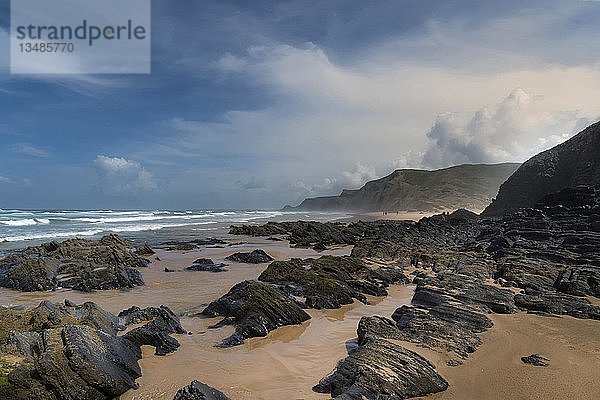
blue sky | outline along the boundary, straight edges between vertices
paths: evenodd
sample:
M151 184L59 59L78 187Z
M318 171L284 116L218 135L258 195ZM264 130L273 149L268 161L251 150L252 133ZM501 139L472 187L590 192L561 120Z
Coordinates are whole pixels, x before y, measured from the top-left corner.
M559 143L600 117L600 59L600 1L357 1L229 2L156 0L152 2L152 75L104 75L18 76L8 73L8 29L11 13L5 0L0 10L0 80L0 208L274 208L297 203L307 196L334 194L403 167L436 168L460 163L523 161L535 153Z

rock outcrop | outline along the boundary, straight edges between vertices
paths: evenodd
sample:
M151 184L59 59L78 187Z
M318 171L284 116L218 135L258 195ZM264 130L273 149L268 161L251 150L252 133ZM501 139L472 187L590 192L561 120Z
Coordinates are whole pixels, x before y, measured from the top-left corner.
M179 389L173 400L231 400L221 392L209 386L198 381L194 380L187 386L183 388Z
M521 361L526 364L528 364L540 367L546 367L550 365L549 360L550 362L550 360L538 354L532 354L530 355L521 357Z
M330 245L337 244L341 245L350 244L355 244L362 232L354 229L354 225L347 226L341 223L327 222L323 223L310 221L298 221L294 222L268 222L262 225L253 225L231 226L229 232L233 235L264 236L283 235L287 235L290 243L297 246L308 247L318 243L325 245Z
M260 249L257 249L251 252L245 252L247 253L241 252L235 253L227 257L226 256L226 260L241 263L246 263L257 264L270 262L274 260L273 258L264 251Z
M147 244L149 243L143 243L145 244L141 246L136 248L135 253L136 255L143 256L149 256L155 254L155 251Z
M228 347L242 344L245 339L253 337L261 337L266 336L268 332L282 326L300 324L311 317L286 295L268 284L254 281L244 281L232 287L230 291L219 299L209 304L202 312L203 316L214 317L221 316L225 318L212 327L216 328L226 325L235 325L235 333L223 341L220 347Z
M135 324L145 321L149 322L128 332L123 336L138 346L147 345L155 347L155 355L165 355L175 351L179 348L180 344L177 340L170 336L170 334L183 334L187 333L180 324L179 318L167 306L153 307L149 307L144 310L134 306L127 310L122 311L119 315L120 320L126 325Z
M546 195L570 187L576 187L580 185L596 186L600 185L600 127L600 123L595 123L567 141L537 155L525 162L500 188L496 200L486 208L482 215L487 217L501 215L522 208L532 207Z
M196 259L191 266L185 268L185 270L192 271L218 272L223 272L227 271L227 264L221 263L216 264L212 259L204 258Z
M268 267L259 277L260 281L274 284L290 295L305 298L305 306L309 308L338 308L345 304L350 304L357 300L367 304L366 295L381 296L387 295L386 287L394 283L407 283L408 279L403 273L401 268L389 267L370 268L362 260L351 257L324 256L317 259L293 259L289 261L274 261Z
M353 400L404 399L426 395L446 390L448 386L447 381L436 372L434 365L420 355L401 346L394 341L397 330L394 326L393 322L379 317L361 319L358 332L359 347L346 358L339 362L333 373L321 380L322 381L312 389L321 393L331 393L332 398L340 400Z
M141 346L147 344L156 346L158 355L167 353L160 350L166 347L158 340L150 340L136 332L139 328L172 343L178 343L168 333L184 333L171 311L164 306L149 323L122 336L116 334L124 329L119 318L89 302L79 306L67 301L62 306L43 301L37 308L27 311L0 310L0 358L10 355L19 361L4 373L13 399L47 400L78 399L105 400L116 398L130 389L137 388L135 380L142 375L138 362L142 355Z
M129 250L125 241L116 235L108 235L99 240L71 239L60 243L54 242L47 243L12 253L0 261L0 286L22 291L41 291L52 290L62 287L81 291L102 290L122 288L130 288L144 284L142 277L137 268L148 266L148 261L134 254Z

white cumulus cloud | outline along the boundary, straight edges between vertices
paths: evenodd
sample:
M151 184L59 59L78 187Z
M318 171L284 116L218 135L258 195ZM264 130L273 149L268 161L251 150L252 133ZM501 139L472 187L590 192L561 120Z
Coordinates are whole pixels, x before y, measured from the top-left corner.
M342 175L343 179L341 183L351 189L355 188L359 188L369 181L377 178L377 173L374 167L357 162L353 171L343 171Z
M159 186L154 182L152 174L148 171L138 162L119 157L108 157L103 155L99 155L94 162L97 175L97 188L103 194L110 196L130 196L152 191L156 190Z
M564 141L591 122L589 119L580 116L579 112L553 109L545 104L543 97L532 95L519 87L501 102L495 106L481 108L470 117L466 117L465 113L447 113L439 115L427 135L431 143L423 157L423 165L427 167L444 167L464 163L492 163L510 161L523 161L540 152Z

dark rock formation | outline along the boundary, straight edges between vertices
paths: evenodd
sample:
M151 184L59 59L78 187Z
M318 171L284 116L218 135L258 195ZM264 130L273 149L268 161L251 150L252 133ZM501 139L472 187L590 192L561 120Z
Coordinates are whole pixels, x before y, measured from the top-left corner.
M225 295L208 305L201 314L211 317L221 316L226 317L213 327L220 327L225 325L234 324L236 328L235 333L224 341L220 346L227 347L242 344L246 338L267 336L268 332L282 326L298 324L310 319L309 315L305 312L290 298L271 286L264 283L253 281L245 281L236 285Z
M179 389L173 400L229 400L229 398L219 391L209 386L195 380L190 383L191 384L181 389Z
M286 207L285 209L320 211L396 211L400 210L429 211L439 209L453 209L464 208L476 210L480 210L487 206L498 191L499 186L518 168L519 164L506 164L490 165L461 165L434 171L407 169L397 170L383 178L366 183L360 190L344 190L340 195L306 199L297 207Z
M199 246L212 246L223 245L227 244L227 242L221 239L215 238L202 238L198 239L195 239L190 242L193 243Z
M459 301L464 304L478 308L482 311L506 314L511 313L516 311L515 301L513 293L508 290L485 284L481 278L455 273L442 272L433 277L424 278L419 283L413 302L422 304L427 301L423 298L430 298L432 294L437 294L440 296L451 296L455 301Z
M138 363L142 355L141 346L147 344L156 346L158 354L165 354L178 346L178 342L167 334L184 332L175 316L165 307L142 310L130 310L125 316L139 315L141 320L154 317L149 323L122 336L117 336L118 331L124 329L119 323L119 318L89 302L78 306L66 300L65 305L57 305L43 301L38 307L24 312L0 309L0 352L11 354L23 359L8 370L8 380L13 398L42 400L79 399L106 400L116 398L128 390L137 387L135 380L142 375Z
M486 330L492 326L491 320L484 315L461 308L449 305L441 305L430 308L426 311L418 308L403 306L395 311L391 318L396 322L398 339L424 345L428 347L441 349L447 352L453 352L460 358L467 358L468 354L472 353L482 344L482 340L477 334Z
M317 259L293 259L289 261L274 261L259 277L260 281L276 284L288 294L305 298L306 307L319 309L326 308L338 308L345 304L350 304L357 300L367 304L366 295L383 296L387 295L386 288L393 283L407 283L408 280L400 268L389 267L374 269L368 267L360 258L325 256Z
M596 186L600 185L600 129L600 123L595 123L567 141L533 157L526 162L501 186L496 200L484 211L483 216L498 216L517 209L532 207L546 195L570 187L585 185Z
M149 256L155 254L155 251L147 244L149 243L145 243L144 245L137 248L136 249L135 254L141 256Z
M160 247L165 249L168 251L190 251L194 250L198 247L195 243L182 241L169 241L160 244Z
M569 295L549 292L534 292L531 294L519 294L515 296L515 302L518 307L525 310L547 314L562 315L568 315L576 318L585 319L591 319L600 320L600 306L594 306L586 298L580 298Z
M344 224L329 222L323 223L308 221L298 221L296 222L268 222L263 225L253 225L231 226L229 233L235 235L264 236L268 236L284 234L288 235L290 243L297 246L308 247L317 243L325 245L340 244L354 244L361 233L359 230L354 230L355 225L348 226Z
M203 246L210 246L215 247L225 245L228 243L222 239L214 238L197 238L199 239L187 240L173 240L161 243L159 247L164 248L170 251L174 250L183 251L189 251L197 249Z
M167 307L162 304L159 308L153 307L149 307L144 309L134 306L119 313L119 318L125 325L136 324L146 321L150 321L149 322L126 333L123 337L129 340L137 346L148 345L155 347L155 355L165 355L175 351L180 345L178 341L169 335L172 334L183 334L187 333L181 325L179 318Z
M23 291L38 291L53 290L60 287L69 288L82 291L101 290L121 288L130 288L144 284L141 274L136 268L147 266L148 261L133 254L128 250L126 241L115 235L110 235L98 240L71 239L61 243L53 242L15 252L0 261L0 286Z
M239 252L226 257L226 260L242 263L250 263L254 264L265 263L275 260L263 250L257 249L253 251L245 253Z
M134 306L120 312L118 316L123 325L127 326L133 324L137 324L149 321L159 317L169 322L169 324L172 328L173 333L185 333L181 327L179 319L168 307L162 305L159 307L149 307L142 309L140 307Z
M526 364L528 364L541 367L546 367L550 365L549 360L550 362L550 360L538 354L531 354L533 355L525 356L521 357L521 361Z
M333 373L320 381L312 390L322 393L330 393L334 399L353 400L404 399L421 396L446 390L449 384L435 370L435 366L418 354L404 348L393 341L395 333L392 321L375 317L362 319L359 325L359 347L345 359L339 362Z
M102 400L116 398L131 388L137 388L136 379L142 375L137 361L141 356L140 349L127 340L84 325L66 325L58 328L48 329L33 334L28 338L30 346L23 355L27 356L26 361L10 373L8 382L27 393L29 398L49 400L60 399L81 399ZM26 343L15 337L24 348Z
M228 265L223 263L215 264L213 260L205 258L201 258L194 261L193 265L185 268L186 270L191 271L195 271L218 272L223 272L227 271L226 266Z

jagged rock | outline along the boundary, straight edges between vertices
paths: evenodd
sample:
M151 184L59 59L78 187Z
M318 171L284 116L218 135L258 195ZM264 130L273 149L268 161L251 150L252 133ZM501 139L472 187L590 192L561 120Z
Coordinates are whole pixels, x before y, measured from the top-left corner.
M471 211L462 208L456 210L448 215L448 220L475 220L479 218L479 215Z
M274 261L259 277L260 281L276 284L289 294L305 298L306 307L319 309L326 308L338 308L345 304L352 304L355 299L367 304L366 295L387 296L386 288L392 283L405 283L409 281L399 268L390 267L377 269L372 269L366 266L362 260L351 257L324 256L317 259L293 259L289 261Z
M147 244L149 243L144 243L144 245L137 248L136 249L135 254L141 256L149 256L155 254L155 251Z
M24 311L18 311L10 310L0 307L0 344L8 339L11 332L41 332L46 329L52 329L61 327L70 324L81 324L86 325L106 333L114 335L118 331L123 329L117 317L107 312L91 302L87 302L80 306L75 306L71 301L65 301L66 305L57 305L47 301L42 301L38 306L30 310Z
M456 300L468 305L477 307L486 312L494 312L504 314L515 312L516 310L513 293L508 290L485 284L479 278L456 273L441 273L436 276L424 278L419 284L417 291L425 290L443 295L450 296ZM419 301L419 296L417 295L417 301Z
M171 333L176 333L168 330L163 330L165 325L160 316L144 326L136 328L131 331L126 333L123 337L138 346L147 345L155 347L155 354L160 356L168 354L177 350L180 346L179 342L168 334Z
M559 315L568 315L576 318L585 319L591 319L600 320L600 306L594 306L586 299L563 294L548 292L534 292L530 294L517 294L515 297L515 303L519 308L530 311Z
M215 238L203 238L199 239L195 239L190 242L200 246L210 246L223 245L227 244L227 242L223 240Z
M366 343L367 341L375 339L379 337L387 339L399 340L403 340L403 335L399 332L395 321L391 320L391 319L379 316L372 316L370 317L362 317L359 322L357 330L358 344L359 346Z
M290 243L302 247L309 247L317 243L322 243L323 245L340 244L354 244L359 236L359 232L354 231L353 225L347 226L341 223L328 222L324 223L309 221L299 221L295 222L269 222L263 225L255 225L231 226L229 233L234 235L265 236L288 234Z
M300 324L311 317L299 307L296 303L276 289L264 283L253 281L244 281L232 287L230 291L219 299L211 303L203 310L202 314L211 317L221 316L226 317L213 327L218 327L231 324L235 325L236 329L235 333L224 341L220 346L227 347L242 344L246 338L267 336L268 332L282 326Z
M367 320L363 319L359 325L359 347L345 359L339 362L333 373L323 379L312 389L320 393L330 393L334 399L343 400L351 400L404 399L421 396L446 390L448 386L447 381L435 371L435 366L417 353L413 352L386 338L389 331L394 329L392 324L388 322L382 322L381 318L372 318ZM386 326L385 331L381 337L381 325ZM376 324L372 331L371 324Z
M40 333L34 345L30 347L29 357L26 363L12 371L9 376L9 381L18 388L22 388L34 398L47 400L62 399L78 399L103 400L115 398L130 389L139 387L134 380L141 376L141 371L137 362L141 355L140 350L126 340L83 325L67 325L63 327L44 330Z
M129 331L123 337L135 343L137 346L148 345L155 347L155 355L165 355L175 351L180 345L178 341L169 335L174 333L177 334L183 334L188 333L182 328L179 318L167 307L162 304L159 308L153 307L149 307L144 309L134 306L120 313L119 317L125 325L136 324L146 321L150 321L147 324Z
M550 365L549 362L550 360L537 354L531 354L533 355L525 356L521 357L521 361L526 364L528 364L541 367L546 367Z
M159 317L168 323L169 329L172 333L185 333L185 330L181 327L179 317L173 313L171 309L163 305L159 307L149 307L142 309L136 306L133 306L128 309L124 310L119 313L118 317L122 322L126 326L133 324L138 324L142 322L150 321Z
M191 384L183 388L179 389L173 400L229 400L229 398L224 394L216 389L195 380L190 383Z
M197 247L196 243L183 241L168 241L160 244L160 247L164 248L168 251L191 251L196 249Z
M465 359L482 344L482 339L476 334L483 332L492 326L491 320L484 315L471 311L450 305L437 305L425 311L414 307L404 306L397 309L392 316L398 330L398 339L424 345L428 347L441 349L448 352L453 352L459 357Z
M218 272L223 272L227 271L226 266L228 265L223 263L215 264L213 260L205 258L201 258L194 261L193 265L185 268L186 270L191 271L195 271Z
M130 288L144 284L141 274L136 268L147 266L148 261L133 254L128 250L126 241L115 235L108 235L99 240L70 239L61 243L53 242L15 252L0 260L0 286L23 291L38 291L53 290L59 287L70 288L82 291L101 290L121 288Z
M254 264L265 263L275 260L272 257L262 250L258 249L251 252L246 253L238 252L226 257L226 260L242 263L250 263Z
M563 272L554 285L558 291L575 296L583 296L590 295L600 297L600 268L591 266L588 267L582 266L568 268Z
M36 400L77 399L106 400L116 398L128 390L137 387L135 380L142 375L137 361L142 357L141 345L148 344L157 346L157 354L165 354L173 349L174 344L179 344L167 334L184 332L175 316L167 308L153 309L145 314L158 314L149 323L122 336L117 336L118 331L124 329L118 318L90 302L77 306L67 300L64 305L56 305L44 301L36 308L26 311L16 311L0 309L0 344L2 351L24 359L9 370L8 379L12 393L19 393L19 398L28 398ZM137 313L143 315L144 309Z

